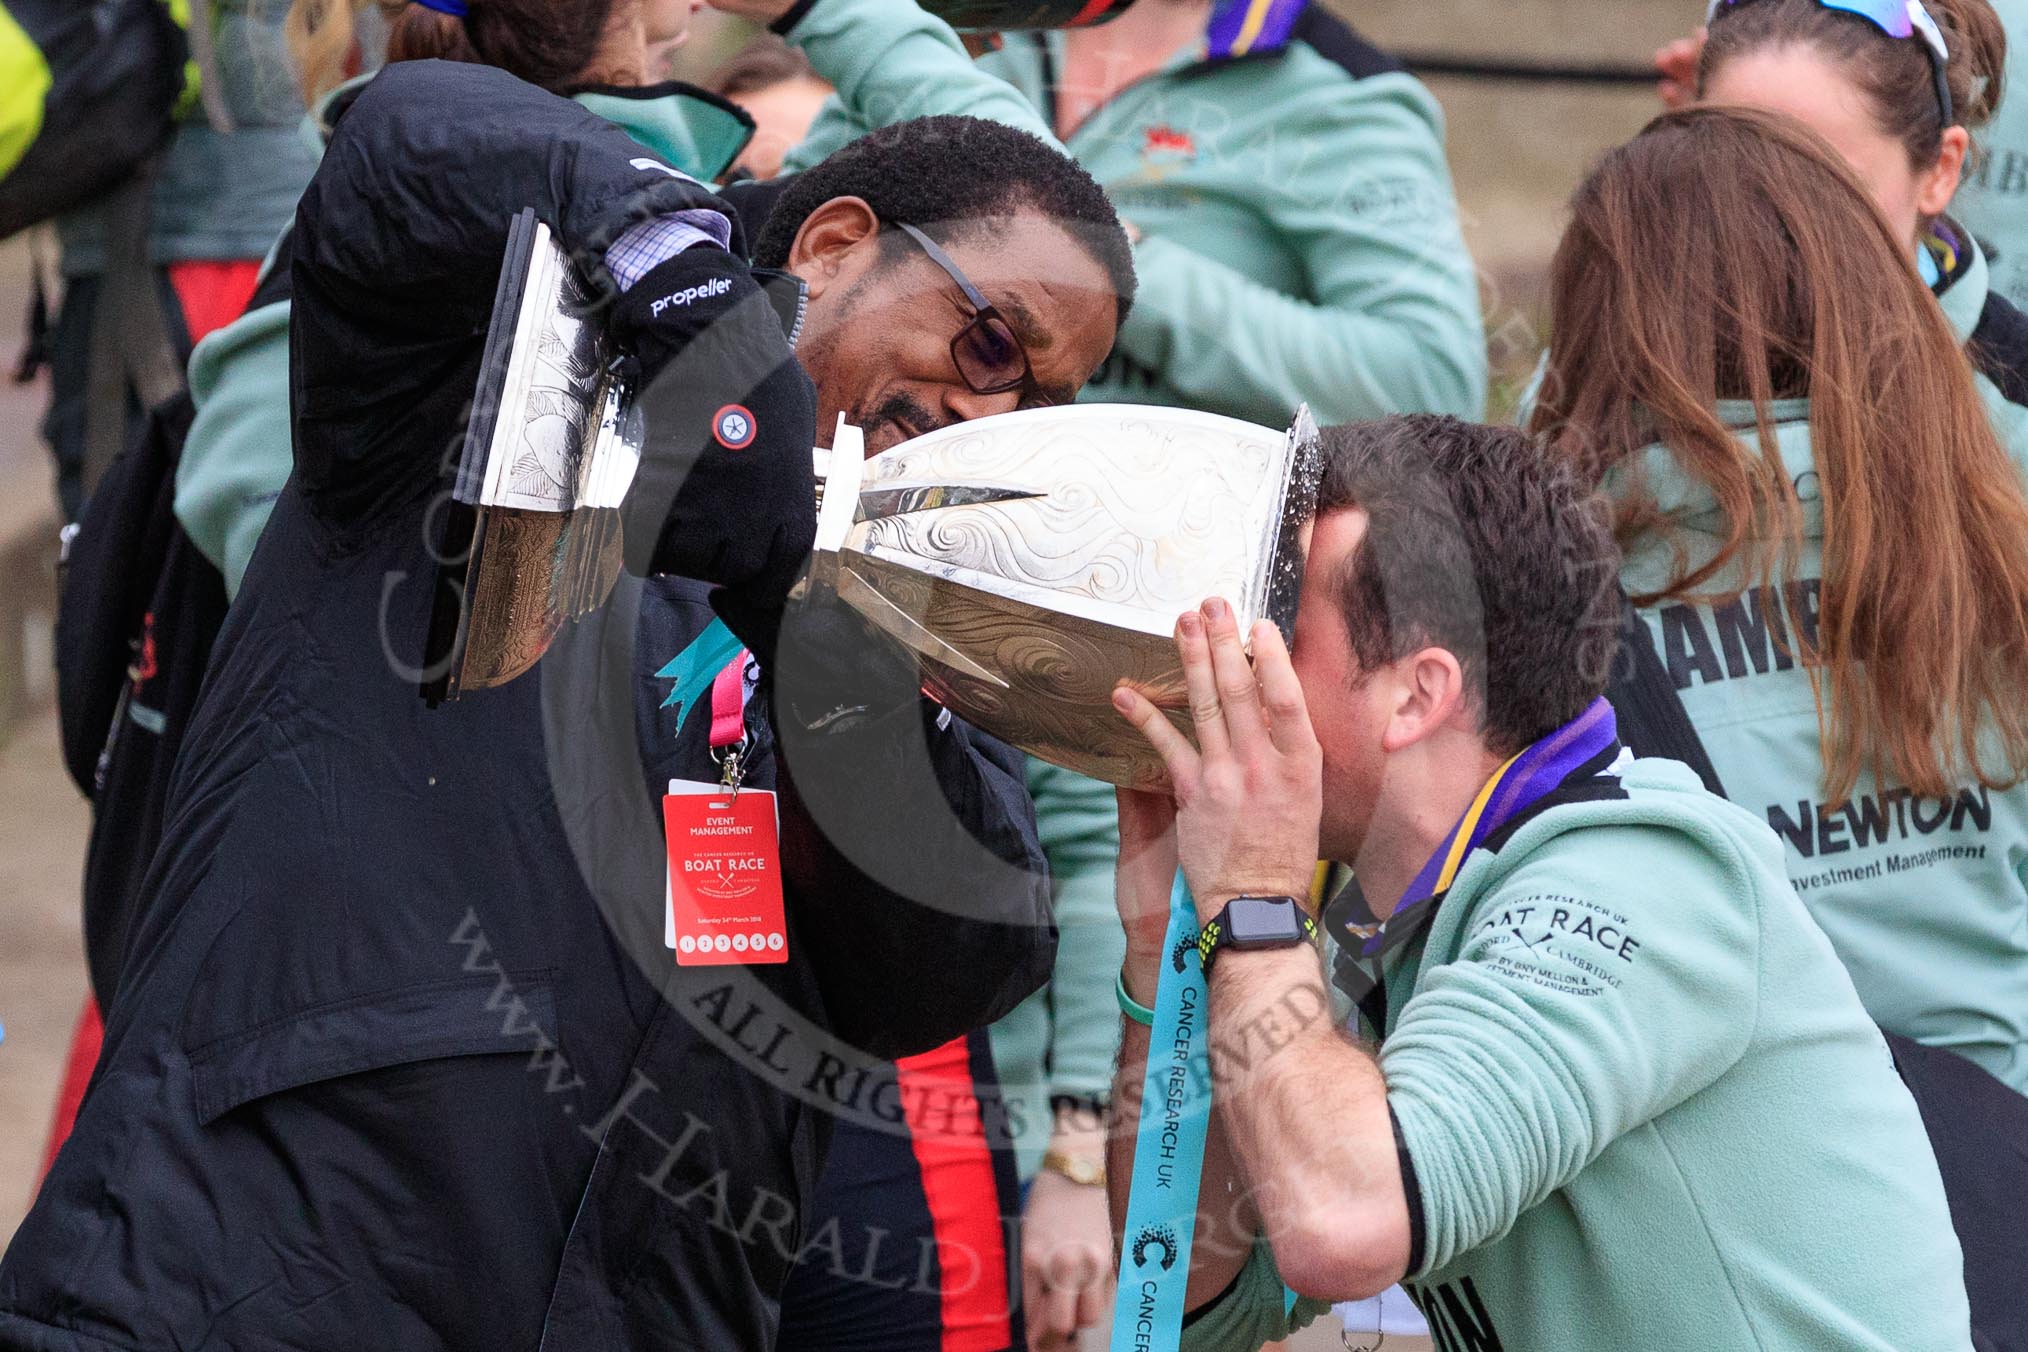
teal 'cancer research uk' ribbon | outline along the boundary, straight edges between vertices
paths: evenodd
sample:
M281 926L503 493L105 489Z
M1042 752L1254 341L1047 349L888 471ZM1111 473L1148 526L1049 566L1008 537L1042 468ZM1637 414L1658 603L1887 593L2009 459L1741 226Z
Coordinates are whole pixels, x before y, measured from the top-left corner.
M1195 903L1180 872L1173 887L1164 961L1155 1001L1122 1253L1111 1352L1174 1352L1180 1341L1200 1181L1212 1102L1207 1028L1208 988L1197 948L1198 928Z
M683 651L655 673L658 678L670 679L675 683L660 707L676 709L675 720L680 727L691 705L709 691L715 678L744 648L744 644L729 631L722 621L714 619Z

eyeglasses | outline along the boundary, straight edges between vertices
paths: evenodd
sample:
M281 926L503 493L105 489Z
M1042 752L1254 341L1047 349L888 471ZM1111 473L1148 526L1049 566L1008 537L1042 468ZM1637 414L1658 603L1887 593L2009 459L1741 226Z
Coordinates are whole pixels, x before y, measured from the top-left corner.
M1041 402L1055 402L1044 395L1033 376L1028 354L1010 324L973 284L946 252L922 230L905 222L894 222L957 286L975 315L950 343L951 357L963 382L975 393L989 395L1020 389Z
M1945 128L1954 125L1956 121L1948 79L1949 49L1941 29L1919 0L1815 0L1821 7L1853 14L1868 21L1891 38L1902 40L1919 37L1923 42L1932 67L1937 98ZM1707 25L1723 13L1749 4L1753 0L1711 0L1707 12Z

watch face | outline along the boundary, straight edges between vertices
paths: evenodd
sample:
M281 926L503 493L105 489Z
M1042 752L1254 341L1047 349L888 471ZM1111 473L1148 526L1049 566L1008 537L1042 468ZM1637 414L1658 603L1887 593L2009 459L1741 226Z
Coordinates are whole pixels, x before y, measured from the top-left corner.
M1296 903L1292 899L1243 897L1234 900L1227 909L1228 942L1233 948L1242 950L1257 947L1291 946L1303 942L1305 937Z

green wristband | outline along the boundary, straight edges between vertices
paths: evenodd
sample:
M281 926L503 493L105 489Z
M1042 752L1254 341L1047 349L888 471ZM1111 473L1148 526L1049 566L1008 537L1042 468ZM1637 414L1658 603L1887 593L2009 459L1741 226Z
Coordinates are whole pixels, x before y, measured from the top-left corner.
M1129 993L1124 982L1124 969L1116 978L1116 997L1121 1012L1128 1018L1138 1023L1152 1028L1154 1021L1154 1014L1153 1010L1135 1001Z

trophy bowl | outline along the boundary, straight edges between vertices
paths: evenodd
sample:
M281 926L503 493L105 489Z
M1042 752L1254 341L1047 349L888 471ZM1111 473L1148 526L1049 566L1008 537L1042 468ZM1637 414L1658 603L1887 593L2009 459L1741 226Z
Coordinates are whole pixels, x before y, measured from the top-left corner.
M1215 594L1232 604L1244 631L1266 618L1291 637L1303 566L1302 528L1313 513L1318 473L1317 434L1306 408L1287 432L1203 413L1150 406L1093 404L1021 411L947 427L866 459L858 430L842 423L830 453L817 453L822 496L812 579L919 655L925 690L965 720L1044 760L1117 785L1152 789L1166 783L1161 761L1109 703L1122 680L1142 691L1188 736L1192 733L1183 675L1172 637L1177 616Z

